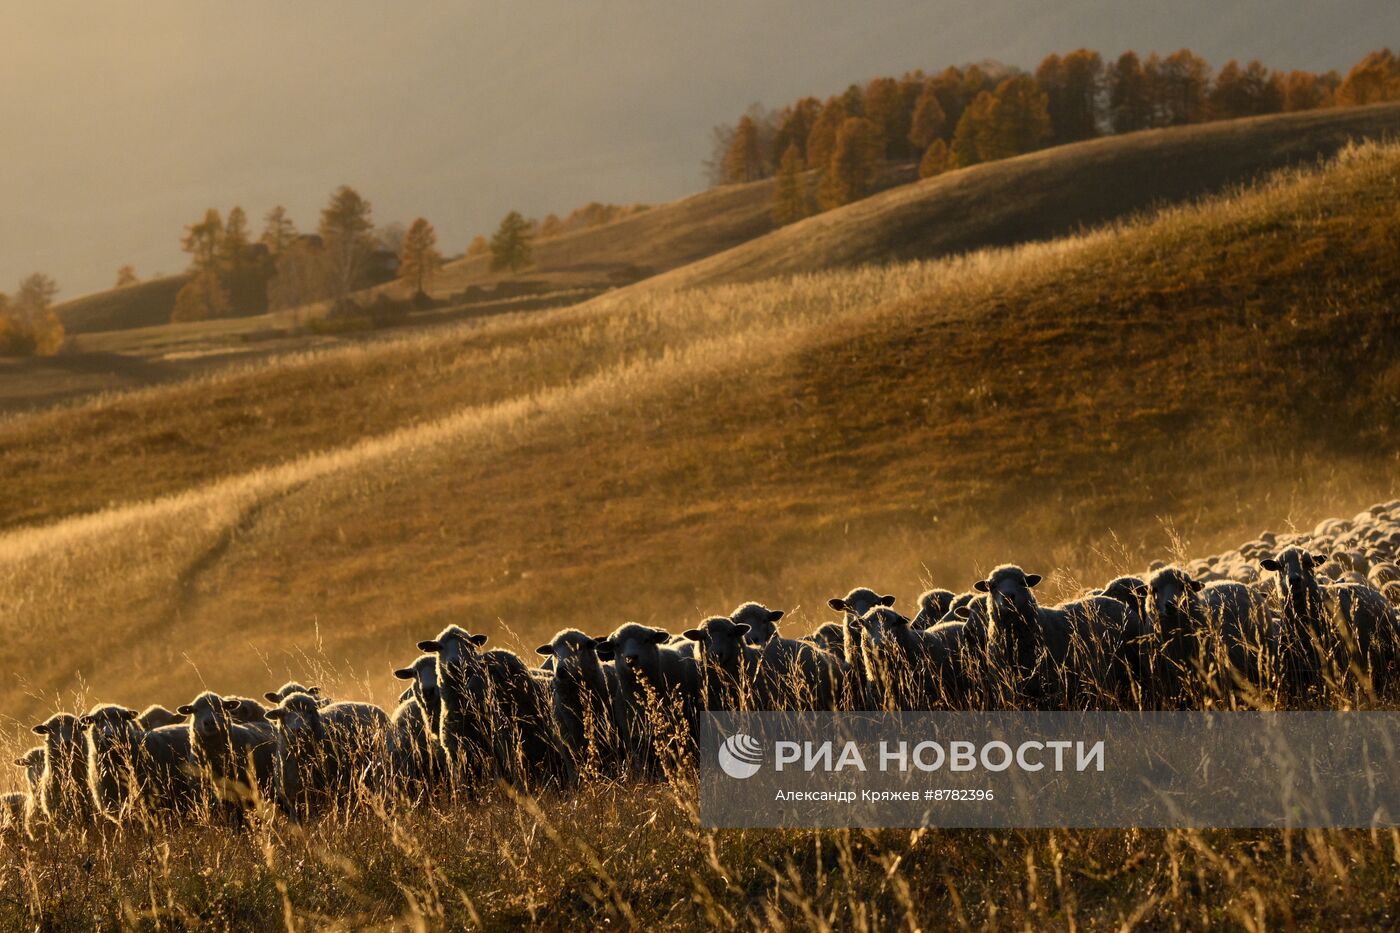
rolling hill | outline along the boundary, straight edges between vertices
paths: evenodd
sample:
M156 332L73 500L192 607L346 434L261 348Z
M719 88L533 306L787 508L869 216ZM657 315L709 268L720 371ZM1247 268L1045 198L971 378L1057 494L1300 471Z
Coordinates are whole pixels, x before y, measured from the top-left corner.
M158 278L77 298L57 305L54 309L68 334L73 335L169 324L176 296L187 280L185 274Z
M0 424L7 520L45 523L0 536L5 575L0 704L23 717L84 686L105 697L177 703L205 684L234 692L305 673L385 701L389 665L404 661L423 634L455 621L517 648L568 624L602 632L629 618L672 626L752 597L790 609L793 627L824 620L820 599L860 582L910 597L929 579L957 587L1004 558L1054 572L1050 588L1061 593L1165 553L1216 548L1268 525L1306 524L1392 496L1400 435L1400 339L1393 322L1400 281L1400 219L1393 196L1400 146L1351 148L1325 167L1289 172L1255 189L1056 241L945 259L672 292L623 290L586 304L353 349L276 360L202 381L147 390Z

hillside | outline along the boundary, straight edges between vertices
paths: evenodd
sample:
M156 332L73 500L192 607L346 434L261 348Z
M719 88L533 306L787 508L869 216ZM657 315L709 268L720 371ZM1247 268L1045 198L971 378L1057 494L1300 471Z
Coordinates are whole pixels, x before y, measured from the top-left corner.
M1126 134L1046 149L1011 159L974 166L894 189L806 220L678 270L655 284L671 286L744 281L871 263L933 257L1060 236L1147 209L1188 200L1250 181L1269 171L1329 157L1351 140L1393 138L1400 134L1400 103L1286 114Z
M187 280L183 274L158 278L77 298L57 305L55 311L68 334L75 335L158 325L169 323L176 296Z
M1392 496L1400 432L1400 337L1392 324L1400 271L1400 218L1393 199L1400 147L1351 150L1327 169L1287 174L1262 188L1075 238L960 258L667 294L622 292L582 306L367 349L314 355L0 425L9 518L54 519L114 503L109 511L0 537L6 607L0 667L17 673L0 687L0 705L13 715L29 716L81 682L103 696L179 702L204 683L239 692L303 671L385 701L388 666L410 657L414 640L452 620L518 646L569 624L601 632L628 618L673 625L753 597L790 609L794 628L824 620L820 600L859 581L895 591L906 601L929 579L957 587L1006 558L1049 571L1058 593L1184 547L1203 552L1273 525L1306 524Z

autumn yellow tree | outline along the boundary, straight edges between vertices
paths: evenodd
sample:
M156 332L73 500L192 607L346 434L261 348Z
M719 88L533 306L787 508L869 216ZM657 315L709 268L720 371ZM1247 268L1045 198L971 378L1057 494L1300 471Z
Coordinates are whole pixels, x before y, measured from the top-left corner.
M273 258L280 254L297 239L297 229L283 206L279 205L272 208L264 217L264 228L259 241L266 246Z
M229 293L216 270L206 269L195 273L177 294L171 317L172 322L191 322L226 316L232 308Z
M491 259L491 270L496 271L504 269L514 272L529 266L531 262L532 248L529 222L517 211L511 211L504 218L490 242Z
M1110 121L1115 132L1122 133L1145 129L1153 124L1152 102L1143 65L1137 54L1130 50L1123 53L1107 70L1106 80L1108 85L1109 111Z
M139 279L133 266L128 264L120 267L117 273L115 287L122 288L138 283Z
M797 144L792 142L782 157L776 177L772 215L774 222L781 226L803 219L811 213L808 199L806 182L802 175L804 166Z
M182 249L191 255L191 272L216 269L224 231L222 218L218 210L210 207L201 221L186 227L181 243Z
M872 122L862 117L849 117L842 123L829 164L823 174L818 193L819 204L824 210L850 203L866 196L871 190L878 175L883 151L883 140Z
M926 152L933 142L942 137L947 123L947 117L939 98L935 83L931 81L926 83L914 105L909 136L910 143L919 151Z
M954 161L952 153L946 142L942 138L937 138L929 145L920 162L919 169L919 178L929 178L943 173L954 167Z
M440 266L442 257L436 248L437 238L433 226L425 219L420 217L414 220L405 233L400 253L399 278L412 289L415 297L424 294Z
M483 235L477 234L469 243L466 249L466 256L470 257L481 256L490 253L490 244L487 238Z
M988 132L987 127L994 102L993 94L982 90L964 110L956 127L951 147L954 164L958 167L966 167L984 161L980 141Z
M371 204L350 186L341 186L333 193L329 202L321 213L319 230L326 256L332 300L337 308L344 305L351 293L363 285L367 261L374 248L372 235Z
M1000 159L1031 151L1039 147L1050 136L1051 126L1047 106L1047 97L1031 76L1019 75L1004 80L994 93L991 106L978 134L978 150L982 160Z
M1350 70L1336 93L1336 102L1344 106L1355 106L1400 99L1400 59L1388 47L1371 53Z
M751 116L746 113L740 120L735 129L734 136L726 153L723 165L725 183L740 183L754 181L766 176L757 123Z
M831 98L824 105L813 125L806 142L805 153L806 164L812 167L823 168L829 164L841 126L847 116L844 106L839 98Z

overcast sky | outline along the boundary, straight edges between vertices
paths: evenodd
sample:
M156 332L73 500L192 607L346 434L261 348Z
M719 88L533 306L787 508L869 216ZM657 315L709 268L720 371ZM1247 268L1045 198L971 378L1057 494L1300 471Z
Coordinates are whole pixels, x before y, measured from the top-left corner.
M511 0L495 3L284 0L5 0L0 18L0 291L35 269L55 275L65 298L106 287L124 262L143 275L180 270L179 231L209 206L243 205L258 226L268 207L284 203L305 230L334 186L349 182L371 200L378 223L424 216L435 222L444 251L460 251L473 233L489 231L509 208L540 216L591 201L666 201L698 189L711 125L731 121L752 101L777 106L806 93L824 96L871 76L990 59L1031 68L1047 53L1087 46L1112 56L1125 49L1170 51L1186 44L1213 62L1258 57L1279 68L1343 69L1388 38L1400 40L1400 4L1393 0L807 0Z

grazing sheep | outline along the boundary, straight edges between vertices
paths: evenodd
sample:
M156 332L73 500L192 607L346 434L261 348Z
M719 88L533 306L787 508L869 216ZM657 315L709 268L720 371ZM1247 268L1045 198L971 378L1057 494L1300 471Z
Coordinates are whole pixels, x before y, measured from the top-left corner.
M946 589L935 588L924 591L917 599L918 611L910 623L913 628L921 630L931 628L948 614L957 595Z
M266 712L276 734L276 791L278 800L292 819L315 816L325 809L352 800L363 788L381 786L388 749L389 718L382 708L369 703L341 702L322 705L318 697L295 692L283 698L279 706Z
M190 809L199 801L200 783L187 728L181 725L171 725L149 730L142 728L136 710L112 704L101 704L79 719L86 733L88 784L95 805L101 814L115 821L126 819L139 807L146 814Z
M67 713L58 713L32 728L34 733L45 737L44 769L34 799L32 817L54 822L87 820L96 814L87 788L85 739L77 717Z
M549 694L531 674L530 669L515 653L503 649L479 650L488 638L453 625L443 630L436 639L419 642L418 649L436 655L441 710L439 739L451 765L477 780L487 778L486 765L493 765L497 776L511 783L526 786L544 785L562 776L564 768L562 749L549 712Z
M1381 593L1367 585L1353 583L1323 584L1318 579L1317 568L1326 558L1294 545L1259 563L1263 569L1276 573L1282 606L1279 655L1297 687L1321 687L1319 665L1330 659L1340 672L1347 672L1356 663L1368 672L1375 690L1383 689L1388 670L1397 658L1397 611Z
M771 610L762 604L755 602L746 602L735 609L729 616L730 620L736 624L743 624L749 627L744 639L747 643L759 646L778 635L776 623L786 614L783 610Z
M548 643L539 646L536 652L552 660L551 706L565 753L569 780L574 781L585 768L609 768L615 763L619 752L617 730L613 720L613 700L618 688L618 675L614 664L605 662L599 658L595 639L574 628L559 631Z
M701 697L700 673L697 661L663 645L670 637L665 631L627 622L607 637L594 640L600 659L615 661L619 688L614 699L614 718L619 730L619 741L626 759L633 768L643 774L659 774L663 762L657 752L657 743L679 742L679 748L688 754L694 749L697 712ZM661 735L654 727L658 719L667 726Z
M413 688L408 688L400 697L400 703L390 715L388 749L389 761L393 776L405 783L404 789L415 797L438 784L446 772L445 752L432 730L429 713L414 693Z
M150 705L138 715L137 722L143 730L151 730L165 726L178 725L184 723L185 717L158 704Z
M274 789L276 762L276 737L271 723L265 720L242 723L233 720L233 713L243 710L244 704L239 699L226 699L216 693L205 691L192 702L177 709L190 718L187 727L193 754L202 776L226 812L237 821L241 821L243 810L261 800L270 800Z

